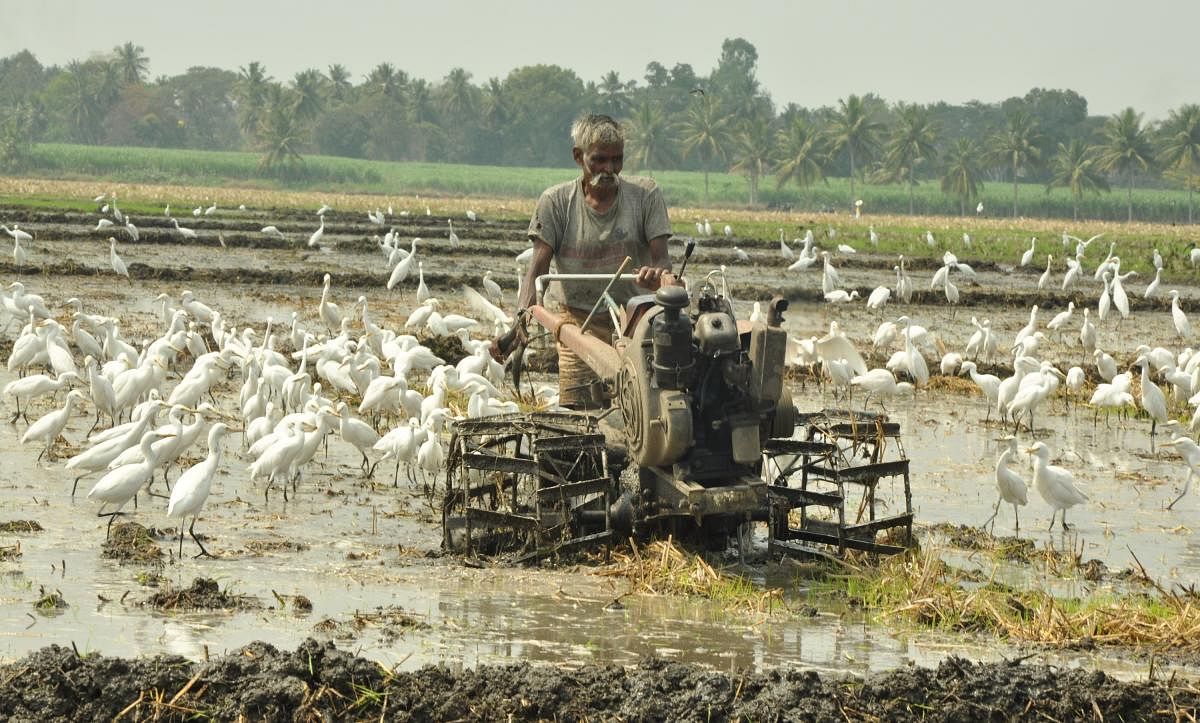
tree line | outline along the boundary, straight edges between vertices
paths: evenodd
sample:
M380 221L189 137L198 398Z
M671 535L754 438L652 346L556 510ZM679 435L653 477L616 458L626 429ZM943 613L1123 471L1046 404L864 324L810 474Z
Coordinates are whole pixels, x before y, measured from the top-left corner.
M287 179L309 153L379 160L535 166L568 165L567 129L581 111L602 111L622 120L628 131L627 166L645 173L675 169L703 171L707 201L709 173L731 171L746 176L749 204L773 204L775 192L792 183L808 193L827 177L849 177L851 207L861 183L906 185L912 213L915 186L931 181L957 200L960 213L968 213L985 183L1013 183L1012 215L1019 214L1021 180L1069 190L1074 216L1084 195L1109 192L1114 185L1126 188L1128 218L1133 219L1132 189L1136 186L1187 188L1189 224L1200 165L1200 106L1185 103L1159 122L1149 122L1131 107L1109 117L1088 115L1087 100L1074 91L1036 88L998 103L890 103L874 94L849 95L833 106L808 108L792 103L779 109L756 77L758 53L748 40L727 38L712 72L700 76L689 64L648 63L642 80L624 79L614 70L595 82L581 80L572 70L553 65L525 66L477 85L466 70L454 67L439 83L413 77L390 62L380 62L358 81L341 64L303 70L286 80L275 80L263 64L254 60L235 70L194 66L178 76L151 78L145 49L131 42L64 66L43 66L28 49L0 59L0 167L18 172L34 142L49 142L258 151L261 172Z

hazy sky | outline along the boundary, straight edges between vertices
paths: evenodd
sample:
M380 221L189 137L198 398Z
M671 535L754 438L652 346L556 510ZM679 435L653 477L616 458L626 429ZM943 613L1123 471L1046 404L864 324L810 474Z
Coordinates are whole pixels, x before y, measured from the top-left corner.
M725 37L745 37L759 50L758 77L780 108L790 101L810 107L831 104L848 94L874 92L891 101L997 101L1039 87L1074 89L1088 99L1091 114L1111 114L1128 105L1156 120L1184 102L1200 102L1195 32L1200 23L1198 0L1003 0L988 2L965 0L823 0L819 1L751 0L672 2L621 0L588 3L524 0L318 1L207 0L183 3L169 0L0 0L0 57L27 47L45 64L63 64L131 40L146 49L152 76L177 74L196 64L233 69L258 59L276 79L288 79L300 69L342 63L358 82L377 63L387 61L417 77L437 82L454 66L465 67L477 84L526 64L547 63L572 68L584 80L597 80L610 69L642 82L647 62L690 63L699 76L712 71Z

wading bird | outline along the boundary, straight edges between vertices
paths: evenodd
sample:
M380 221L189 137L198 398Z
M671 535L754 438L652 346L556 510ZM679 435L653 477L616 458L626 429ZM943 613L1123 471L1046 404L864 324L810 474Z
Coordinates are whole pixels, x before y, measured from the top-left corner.
M187 531L201 550L195 557L212 557L195 534L194 525L199 514L210 493L213 478L220 464L222 453L222 442L227 432L227 426L222 423L216 423L208 431L208 454L205 459L185 470L177 480L168 502L167 517L180 520L180 539L179 554L181 558L184 535L184 525L188 517L193 518Z
M1064 468L1049 464L1050 449L1043 443L1038 441L1031 447L1026 449L1026 453L1035 455L1034 466L1034 486L1047 504L1053 508L1051 523L1049 529L1053 529L1054 518L1060 509L1062 512L1061 524L1064 531L1070 529L1065 519L1066 511L1071 507L1087 501L1089 497L1075 487L1073 475Z

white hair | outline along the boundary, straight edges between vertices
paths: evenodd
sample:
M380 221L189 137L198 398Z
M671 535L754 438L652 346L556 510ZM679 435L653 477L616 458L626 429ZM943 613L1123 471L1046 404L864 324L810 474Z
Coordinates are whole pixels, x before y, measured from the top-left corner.
M571 128L571 135L573 146L585 152L597 145L623 144L625 140L622 128L612 117L602 114L586 114L579 117L573 124Z

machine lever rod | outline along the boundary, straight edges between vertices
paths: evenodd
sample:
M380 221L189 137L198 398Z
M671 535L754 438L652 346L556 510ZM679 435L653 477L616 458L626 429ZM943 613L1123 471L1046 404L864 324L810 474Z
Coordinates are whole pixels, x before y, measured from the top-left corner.
M681 279L688 262L694 251L696 246L696 243L694 239L689 239L685 246L685 252L678 275Z
M626 256L620 266L610 279L608 283L588 314L580 328L580 333L586 333L592 319L608 294L612 287L619 279L628 265L632 263L632 257Z

